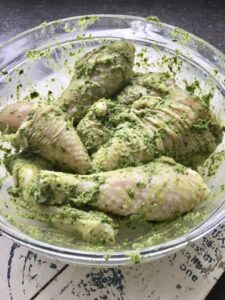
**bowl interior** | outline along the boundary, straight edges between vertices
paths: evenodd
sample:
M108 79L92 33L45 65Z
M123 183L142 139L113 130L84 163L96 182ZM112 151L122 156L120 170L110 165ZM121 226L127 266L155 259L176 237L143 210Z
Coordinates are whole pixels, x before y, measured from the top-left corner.
M184 88L197 80L200 84L200 88L196 88L195 94L213 94L210 104L212 109L221 122L225 124L224 100L225 90L224 82L225 74L225 63L223 55L218 51L203 41L177 28L154 21L128 16L111 16L107 15L72 18L42 25L15 38L1 47L0 54L0 65L1 69L0 86L1 106L29 97L41 101L45 99L57 99L70 80L74 64L84 52L110 40L128 39L136 46L135 70L142 72L160 72L165 71L173 74L178 85ZM201 171L211 190L209 199L189 213L172 221L159 223L144 222L133 228L129 227L125 222L121 221L121 228L116 246L91 245L81 240L79 235L69 234L29 218L29 213L19 206L12 198L12 189L9 194L9 187L13 185L13 181L2 165L1 169L2 185L0 193L0 224L3 231L12 237L39 250L71 262L90 264L114 264L123 264L128 263L131 255L138 251L143 255L143 259L147 260L167 253L204 234L224 218L225 180L222 175L225 170L224 142L216 148L216 152ZM105 253L110 254L111 258L104 260Z

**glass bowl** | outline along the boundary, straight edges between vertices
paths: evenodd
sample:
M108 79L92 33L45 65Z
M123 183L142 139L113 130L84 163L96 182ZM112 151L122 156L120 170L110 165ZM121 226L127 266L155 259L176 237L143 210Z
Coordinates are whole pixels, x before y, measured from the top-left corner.
M155 18L144 19L139 17L122 15L96 15L98 16L75 17L48 23L44 23L15 37L0 47L0 86L1 106L29 97L35 98L40 101L49 97L57 98L70 80L74 63L82 53L108 40L128 39L135 44L137 52L135 63L135 68L144 72L165 70L174 73L177 83L185 88L185 84L190 84L198 79L202 90L208 93L214 89L214 95L210 101L211 108L223 124L225 123L224 103L225 87L225 58L222 53L204 41L180 29L160 22ZM122 227L116 246L105 246L89 245L74 235L66 235L46 224L29 219L19 214L8 192L8 188L13 184L12 178L7 174L5 168L1 165L0 220L0 226L2 233L20 243L45 254L67 262L83 265L109 265L113 266L124 265L139 261L146 262L169 254L208 233L214 227L223 221L225 214L225 193L224 189L225 179L222 175L225 171L224 146L223 142L218 147L215 154L208 161L203 173L206 181L211 189L211 194L208 200L186 215L172 221L159 224L149 223L142 225L135 229ZM220 160L215 160L215 155ZM214 172L209 172L213 168Z

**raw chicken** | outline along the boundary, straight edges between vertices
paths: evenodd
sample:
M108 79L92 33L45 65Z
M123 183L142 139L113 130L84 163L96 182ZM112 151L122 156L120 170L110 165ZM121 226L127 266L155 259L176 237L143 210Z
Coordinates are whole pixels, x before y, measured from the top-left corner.
M60 109L52 105L35 105L17 131L15 135L9 135L8 138L13 145L21 149L29 149L31 152L36 153L55 164L59 169L81 174L85 174L88 170L90 166L90 160L86 150L71 123Z
M37 157L28 157L19 155L21 156L14 156L8 159L7 164L8 168L12 174L18 187L21 196L22 206L23 206L34 215L37 220L44 221L55 227L59 227L61 230L71 232L76 232L80 233L84 240L91 242L108 243L114 243L117 232L116 225L112 218L101 212L93 211L85 211L67 206L62 206L62 207L42 205L33 200L34 193L33 188L33 183L41 169L50 168L50 164Z
M159 96L163 97L167 95L172 87L174 86L174 80L170 78L167 74L163 73L149 73L141 74L143 73L138 73L133 76L128 84L117 96L116 98L118 103L126 105L132 104L135 101L146 95L153 96Z
M126 87L117 95L116 100L101 99L94 103L88 110L87 114L82 118L77 127L78 133L87 150L91 153L95 152L99 147L108 141L116 129L116 125L124 122L125 114L121 112L129 112L132 103L144 95L164 95L168 94L170 86L172 86L173 82L168 76L162 73L149 73L147 74L135 74Z
M89 109L85 117L81 120L77 126L77 131L83 143L87 150L91 153L95 152L99 147L107 142L113 134L113 125L110 119L114 118L124 110L124 107L120 105L114 101L107 99L103 98L94 103Z
M207 104L201 98L192 96L187 92L174 86L172 86L164 97L146 95L133 102L130 108L115 116L113 122L118 124L112 137L94 153L92 163L94 172L111 170L124 167L145 163L163 155L171 156L177 161L189 166L194 156L200 154L205 158L212 152L221 140L222 134L222 129L213 116Z
M63 92L59 100L58 105L64 109L69 117L73 119L76 124L85 114L90 105L97 100L103 97L110 97L121 89L132 75L132 71L135 47L131 43L124 41L119 41L98 47L84 55L75 66L75 73L68 87Z
M77 207L84 207L88 206L99 210L123 216L136 215L142 216L144 220L151 220L158 221L171 219L194 208L198 204L205 200L209 192L206 185L198 173L175 162L173 159L163 157L155 161L139 167L135 167L120 169L113 171L90 175L75 175L43 170L38 173L37 180L33 183L32 190L36 202L51 205L61 205L68 203Z
M16 102L18 103L13 103L6 106L0 113L0 131L4 132L5 133L15 133L17 130L21 125L26 117L29 113L32 108L33 104L32 102Z

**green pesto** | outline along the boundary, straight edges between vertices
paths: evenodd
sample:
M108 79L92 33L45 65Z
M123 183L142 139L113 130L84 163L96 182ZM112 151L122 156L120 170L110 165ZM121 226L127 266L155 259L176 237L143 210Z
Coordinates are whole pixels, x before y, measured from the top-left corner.
M200 89L200 84L199 80L196 79L195 81L190 84L189 85L187 81L185 81L186 85L186 90L190 92L192 94L196 93L195 92L195 91Z
M186 174L187 170L186 169L183 165L179 164L180 165L176 165L174 168L176 172L182 174Z
M6 71L0 71L0 75L6 76L7 74L8 76L8 72Z
M206 95L202 89L201 89L199 80L195 79L192 83L189 84L186 80L185 82L186 86L186 90L193 96L198 95L199 101L201 101L203 105L206 109L210 109L210 102L214 95L214 85L211 89Z
M191 37L189 33L186 31L182 29L178 28L174 28L171 32L171 36L173 40L179 44L184 45L185 45L189 42L191 41Z
M10 217L6 210L3 215L12 223L23 231L35 238L52 244L82 249L86 251L108 251L104 259L110 259L110 252L119 251L124 251L124 249L130 249L130 246L137 254L136 250L162 243L168 240L168 238L175 238L186 233L200 222L207 217L207 213L203 212L191 212L172 221L147 223L143 222L143 219L136 217L136 222L134 222L131 230L132 236L126 241L117 243L113 246L109 244L105 244L100 241L91 243L88 241L82 243L80 234L75 241L69 230L64 231L62 226L53 232L49 228L45 231L38 227L34 227L31 225L25 227L14 218ZM18 216L22 216L26 219L38 219L49 224L54 226L50 219L40 213L41 211L32 212L32 207L29 208L21 199L12 199L13 203L17 206ZM127 227L127 218L120 221L120 230L124 233L125 237L129 227ZM147 227L145 233L139 234L136 228L140 223L142 228ZM21 212L21 205L28 208L28 213ZM134 255L134 262L140 259Z
M72 25L68 22L66 22L63 28L66 33L71 33L76 31L76 26L74 25Z
M148 16L147 18L146 16L146 21L150 21L151 23L151 21L156 22L160 22L160 19L156 16Z
M131 190L133 189L128 189L128 191L127 192L130 198L130 199L134 199L135 197L135 191Z
M33 99L39 97L39 93L36 91L32 91L30 94L30 98Z
M28 50L26 53L26 57L32 60L36 60L44 57L51 58L51 49L49 48L47 48L43 50L38 50L36 49L32 50Z
M22 87L23 87L21 83L18 83L16 87L16 98L19 99L20 97L20 91Z
M104 259L107 261L110 259L111 255L110 253L106 253L104 256Z
M133 253L129 253L128 255L130 258L132 263L137 264L139 264L141 262L141 258L142 258L140 253L138 252L131 252Z
M98 21L99 21L99 17L95 16L85 16L80 18L79 17L78 23L79 29L86 30L90 26L94 24Z
M136 187L137 185L138 189L142 190L146 187L146 183L142 182L137 182Z
M163 55L162 57L157 63L159 66L160 67L167 70L165 73L169 74L167 75L173 78L174 77L179 73L182 67L183 62L182 61L180 57L180 51L176 49L174 55L170 56Z
M208 157L207 159L199 169L200 174L203 176L211 177L215 175L218 169L221 164L222 160L223 162L225 158L225 150L219 152L215 152Z
M39 26L39 27L43 29L47 27L48 25L47 21L42 22Z
M154 23L159 27L162 27L162 24L160 20L157 16L151 16L153 15L146 17L146 19L145 19L147 22Z
M141 236L139 235L138 240L132 243L132 249L137 250L141 249L155 245L158 245L167 241L181 236L187 233L190 229L198 225L205 220L208 216L209 212L202 210L204 211L192 211L186 214L181 216L176 216L178 217L170 221L158 222L154 222L150 223L149 232ZM140 226L145 226L142 222ZM136 225L137 226L138 222Z
M203 102L208 109L210 105L210 100L213 98L214 92L213 90L211 91L207 94L204 94L200 97L202 97Z

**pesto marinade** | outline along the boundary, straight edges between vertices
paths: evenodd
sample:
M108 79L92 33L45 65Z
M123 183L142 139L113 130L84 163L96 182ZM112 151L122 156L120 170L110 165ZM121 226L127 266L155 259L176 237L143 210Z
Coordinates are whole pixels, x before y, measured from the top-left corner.
M31 212L36 219L71 233L78 233L82 239L95 244L116 244L120 229L120 220L135 220L137 225L144 221L160 222L175 219L190 211L197 205L205 201L210 191L196 169L214 150L222 139L222 128L210 109L208 98L194 95L191 89L184 90L177 86L173 77L167 73L138 73L134 71L135 46L128 41L109 42L86 53L75 64L71 81L60 97L52 101L38 101L36 96L28 102L19 102L6 106L0 113L0 127L4 140L10 143L16 153L6 156L4 162L7 169L14 179L21 205Z

